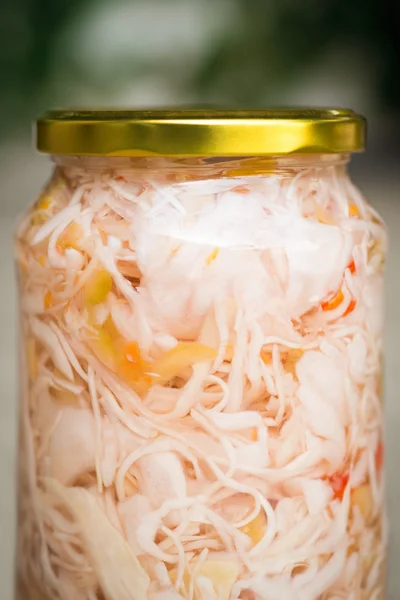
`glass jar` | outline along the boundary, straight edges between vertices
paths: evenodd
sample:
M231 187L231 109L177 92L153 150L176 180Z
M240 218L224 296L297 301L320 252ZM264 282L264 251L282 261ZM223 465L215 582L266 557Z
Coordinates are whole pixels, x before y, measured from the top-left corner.
M18 600L294 600L383 599L386 532L384 505L382 419L382 290L386 240L385 226L348 177L349 153L363 149L364 121L351 111L289 111L205 113L52 113L38 122L38 148L54 155L54 173L35 204L20 221L16 237L21 314L21 407L18 574Z

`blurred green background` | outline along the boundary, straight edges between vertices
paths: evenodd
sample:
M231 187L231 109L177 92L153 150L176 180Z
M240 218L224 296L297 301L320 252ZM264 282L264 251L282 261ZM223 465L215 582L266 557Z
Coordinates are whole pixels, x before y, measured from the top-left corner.
M398 73L400 54L400 2L395 0L188 0L16 0L1 3L0 14L2 49L0 63L2 85L0 123L2 133L9 134L23 130L31 118L50 105L153 105L183 103L213 103L233 105L260 106L267 104L346 104L370 115L389 114L396 118L400 107L400 80Z
M3 286L0 299L0 377L2 392L0 406L0 563L0 600L11 600L15 502L14 468L16 441L16 387L18 376L16 365L16 296L12 260L12 229L17 214L33 200L49 171L49 161L33 152L30 126L36 115L51 107L74 107L204 105L255 107L298 105L350 107L366 115L369 121L369 152L354 158L351 169L355 180L388 223L392 246L387 275L386 407L389 505L391 509L391 564L388 600L400 598L400 570L396 568L400 555L400 522L397 505L400 494L400 480L396 463L400 410L397 374L400 364L398 357L400 279L397 272L400 249L400 0L0 0L0 280Z

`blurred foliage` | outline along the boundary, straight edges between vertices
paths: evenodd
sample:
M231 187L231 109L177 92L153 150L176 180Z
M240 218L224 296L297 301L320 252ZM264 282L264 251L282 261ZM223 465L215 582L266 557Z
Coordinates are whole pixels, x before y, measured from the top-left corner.
M367 70L372 64L378 73L380 98L384 104L398 107L400 103L400 80L397 76L400 60L400 2L396 0L308 0L303 1L289 0L242 0L244 25L240 36L233 36L218 47L204 66L197 83L200 89L212 88L222 80L236 100L242 102L249 98L257 101L257 91L262 81L269 81L272 85L279 80L286 80L299 74L305 66L316 62L333 43L346 49L352 48L364 56Z
M91 37L90 29L80 33L80 39L64 34L86 14L86 22L106 5L95 0L0 0L0 36L2 47L0 53L1 96L0 127L15 126L33 117L39 110L65 97L69 104L74 104L74 91L82 84L92 89L91 98L107 98L110 90L119 83L121 76L132 80L133 89L138 78L152 73L151 69L166 73L183 97L199 103L220 101L252 106L279 101L280 90L302 76L303 71L318 63L331 48L343 49L350 57L353 51L360 55L365 69L373 74L376 94L382 107L397 111L400 107L400 79L397 74L400 61L400 0L253 0L225 0L227 24L210 42L200 61L194 61L189 73L170 75L174 67L162 54L154 58L159 67L150 67L128 47L114 71L105 65L101 79L92 78L78 62L71 62L68 46ZM146 4L147 9L151 10L153 0L125 0L126 5ZM220 0L207 1L210 24L213 19L213 8ZM109 17L122 0L111 0L107 6ZM147 43L150 52L155 33L149 31ZM176 31L170 31L170 46L174 47ZM181 0L182 6L199 2L204 0ZM158 19L157 2L154 6L154 22ZM236 20L228 18L231 8ZM62 78L62 70L68 71L68 77ZM135 20L130 25L135 36ZM170 1L163 0L164 10ZM96 64L96 73L102 66Z
M35 106L42 91L42 86L47 85L50 71L49 66L55 41L68 20L82 4L81 0L12 0L8 2L1 0L0 5L0 37L1 41L0 62L0 69L2 92L1 118L7 122L17 118L26 111L31 112L30 107Z

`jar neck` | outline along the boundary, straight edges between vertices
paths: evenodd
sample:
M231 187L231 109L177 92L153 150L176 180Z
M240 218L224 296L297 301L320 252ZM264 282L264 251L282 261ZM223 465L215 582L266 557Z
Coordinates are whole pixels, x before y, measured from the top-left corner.
M181 168L198 166L206 167L237 164L248 165L260 165L280 167L304 168L333 166L347 164L350 159L350 154L310 154L308 155L289 155L238 157L134 157L94 156L75 156L55 155L51 157L54 163L61 166L100 169L109 167L154 168L160 168L160 166Z
M174 157L121 157L55 156L51 158L67 179L74 179L91 178L91 173L105 172L115 176L121 176L125 173L130 173L133 177L146 178L156 176L167 182L187 181L189 179L213 179L234 177L275 176L282 178L291 178L302 172L313 170L316 177L324 177L324 173L334 170L343 173L350 159L350 154L312 154L308 155L292 155L241 157L192 157L188 158Z

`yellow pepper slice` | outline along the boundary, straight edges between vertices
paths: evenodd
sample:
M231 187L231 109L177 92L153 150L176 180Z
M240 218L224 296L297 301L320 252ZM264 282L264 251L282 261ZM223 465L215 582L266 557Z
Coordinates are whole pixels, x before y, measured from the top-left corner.
M92 347L98 357L104 364L115 370L117 354L115 343L115 339L110 333L105 326L98 328L96 337L91 344Z
M368 520L371 515L373 511L374 505L372 493L371 488L369 484L365 484L351 491L351 504L358 507L361 513L365 520Z
M241 528L241 531L250 537L255 545L260 542L265 532L266 524L266 518L264 510L260 510L259 514L248 524Z
M105 270L99 270L94 273L85 284L83 291L85 305L88 307L94 306L105 301L112 288L112 278L109 272Z
M177 375L185 369L197 363L205 362L216 358L217 354L216 350L202 344L195 342L179 342L174 348L169 351L160 359L151 366L151 372L160 376L163 380L168 380Z
M74 222L72 222L59 237L57 243L58 247L64 249L68 248L72 248L76 250L80 249L79 243L83 236L83 230L81 226Z
M240 573L240 566L238 562L229 560L217 559L211 559L205 561L200 567L195 578L195 588L194 599L199 600L199 594L196 588L196 581L198 577L205 577L211 581L217 597L221 600L229 600L232 588ZM185 569L183 580L183 588L187 591L189 588L191 578L188 569ZM169 573L171 583L175 586L177 572L176 568L172 568Z
M201 566L198 572L198 576L206 577L211 580L217 597L221 600L228 600L231 594L232 588L238 577L240 572L240 567L239 563L229 560L219 560L206 560Z
M219 252L219 248L215 248L206 259L206 265L209 266L217 257Z

